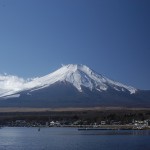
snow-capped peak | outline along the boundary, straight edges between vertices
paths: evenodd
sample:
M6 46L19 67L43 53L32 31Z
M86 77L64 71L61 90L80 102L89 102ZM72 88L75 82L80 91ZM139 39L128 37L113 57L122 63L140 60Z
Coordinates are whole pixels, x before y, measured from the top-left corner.
M2 85L0 90L4 92L0 92L0 97L6 96L12 94L14 94L20 91L27 90L35 90L43 88L51 85L57 82L68 82L72 84L78 91L82 92L82 87L84 87L88 88L92 91L94 89L101 92L104 91L105 91L109 88L111 88L118 91L128 91L132 94L136 92L138 90L130 86L127 86L118 82L116 82L105 77L99 74L98 74L85 65L69 64L70 65L65 65L63 66L59 69L45 76L41 77L33 78L35 79L25 81L24 79L16 77L18 86L9 86L8 83L11 85L12 85L11 81L9 78L9 82L2 80L0 80L0 85ZM5 87L5 88L4 90L2 87ZM5 80L7 79L5 76ZM13 80L13 84L15 84L14 82ZM6 88L7 87L10 87L8 88L10 89ZM20 80L21 82L21 83L19 82ZM5 85L6 83L7 85L7 86ZM15 89L12 88L15 87Z
M28 85L45 86L43 87L48 86L57 82L66 81L70 83L75 87L81 92L82 92L82 86L85 87L89 88L92 92L93 89L95 89L99 91L105 91L109 88L112 88L118 91L123 91L127 90L128 91L132 94L136 92L136 89L130 86L127 86L118 82L111 80L101 75L96 73L88 67L84 65L70 64L64 66L52 73L46 76L39 78L35 78L32 82L28 83Z

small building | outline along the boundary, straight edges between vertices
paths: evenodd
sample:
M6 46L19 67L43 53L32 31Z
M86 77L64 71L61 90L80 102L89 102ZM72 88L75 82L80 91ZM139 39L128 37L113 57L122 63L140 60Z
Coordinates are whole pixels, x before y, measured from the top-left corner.
M53 122L52 120L50 123L50 126L54 126L55 124L54 120Z
M61 125L59 121L53 122L55 121L51 121L50 124L50 126L57 126L57 127Z
M142 120L135 120L134 124L137 129L142 129L148 127L149 123L148 125L148 120L140 121Z
M101 125L106 125L106 121L101 121Z
M55 124L55 126L59 127L61 125L60 122L56 121Z

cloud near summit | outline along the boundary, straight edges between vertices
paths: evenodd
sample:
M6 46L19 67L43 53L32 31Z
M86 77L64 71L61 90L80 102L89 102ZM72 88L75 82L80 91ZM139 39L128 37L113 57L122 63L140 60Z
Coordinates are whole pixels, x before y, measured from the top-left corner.
M13 91L18 91L23 89L25 84L26 83L28 82L24 79L17 76L4 74L5 75L0 75L0 94L5 94L6 92Z

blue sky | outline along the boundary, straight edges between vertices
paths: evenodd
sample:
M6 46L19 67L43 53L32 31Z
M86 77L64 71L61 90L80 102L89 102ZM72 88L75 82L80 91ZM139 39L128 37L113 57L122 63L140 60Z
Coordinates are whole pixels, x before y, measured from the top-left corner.
M150 8L150 0L0 0L0 74L5 73L22 77L27 78L45 75L61 67L61 64L85 64L97 72L102 74L110 78L128 85L143 89L150 89Z

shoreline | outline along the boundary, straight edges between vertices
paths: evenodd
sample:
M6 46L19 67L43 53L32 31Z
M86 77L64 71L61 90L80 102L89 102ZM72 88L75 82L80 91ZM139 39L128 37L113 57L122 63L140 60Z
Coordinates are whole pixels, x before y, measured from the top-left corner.
M122 126L124 126L124 128L116 127L115 128L110 125L109 128L105 127L83 127L79 126L81 127L77 126L65 126L67 125L63 126L63 125L61 126L1 126L0 129L7 128L7 127L10 128L40 128L38 129L43 128L75 128L79 131L93 131L91 130L96 131L100 130L103 131L108 131L106 130L110 131L108 130L115 131L120 131L131 130L135 131L146 130L150 130L150 126L145 128L140 129L134 128L125 127L123 124Z

